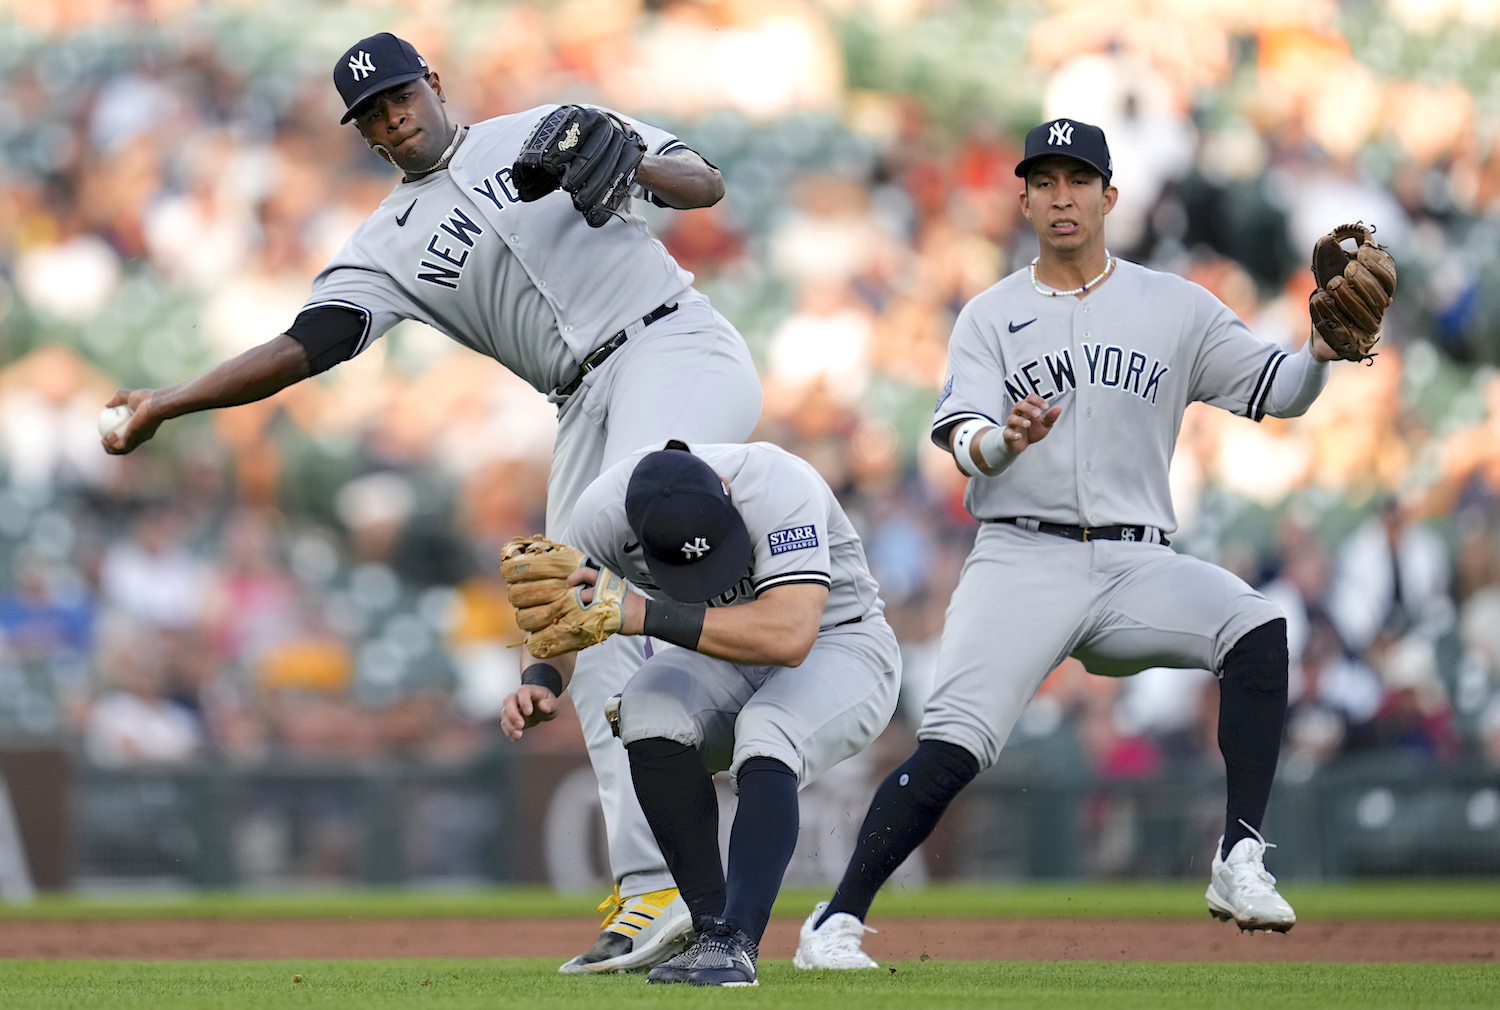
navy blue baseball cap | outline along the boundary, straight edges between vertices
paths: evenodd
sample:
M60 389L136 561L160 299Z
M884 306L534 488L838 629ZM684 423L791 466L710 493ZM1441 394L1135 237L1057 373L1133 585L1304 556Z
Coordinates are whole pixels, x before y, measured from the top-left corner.
M1038 160L1054 154L1078 159L1101 174L1107 188L1112 176L1112 161L1103 130L1096 126L1069 119L1056 119L1032 128L1026 136L1023 159L1016 166L1015 175L1023 179Z
M347 107L340 123L347 123L354 117L359 106L382 90L425 76L430 72L426 63L411 44L389 33L380 33L360 40L349 48L335 66L332 77Z
M753 557L749 534L720 477L702 460L684 448L674 447L646 454L636 466L628 484L625 502L627 523L640 541L648 570L660 589L673 599L685 603L703 603L728 591L748 573Z

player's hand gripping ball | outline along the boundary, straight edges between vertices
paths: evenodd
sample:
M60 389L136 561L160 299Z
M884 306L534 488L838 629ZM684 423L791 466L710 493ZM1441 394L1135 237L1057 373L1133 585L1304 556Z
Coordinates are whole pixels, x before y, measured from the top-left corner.
M625 583L622 577L606 569L599 569L594 584L567 585L567 578L584 564L582 551L538 536L512 538L502 553L501 574L506 582L508 599L515 608L518 626L527 633L526 646L534 657L544 659L579 650L602 641L621 628ZM584 592L592 590L592 601L584 603Z
M1312 271L1318 286L1308 300L1312 325L1328 346L1343 360L1366 361L1372 358L1371 348L1377 340L1384 312L1391 302L1396 286L1396 271L1393 259L1373 237L1374 229L1361 223L1340 225L1316 242L1312 257ZM1352 253L1340 244L1349 239L1356 239L1357 245Z
M124 430L133 415L133 411L129 406L123 405L107 407L102 410L98 420L98 429L101 439L115 433L123 438Z
M524 144L512 167L512 177L522 202L534 201L560 188L572 195L573 204L591 227L599 228L621 211L629 199L636 172L645 154L645 143L634 129L612 114L597 109L565 104L542 118Z

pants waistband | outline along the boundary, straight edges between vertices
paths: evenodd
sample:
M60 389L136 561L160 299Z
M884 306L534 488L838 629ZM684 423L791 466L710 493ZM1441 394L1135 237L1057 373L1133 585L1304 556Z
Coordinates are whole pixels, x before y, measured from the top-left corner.
M556 395L563 397L571 395L581 384L586 375L598 367L627 341L630 336L677 310L678 304L662 304L639 320L639 327L634 323L620 330L589 354L581 364L578 372L573 379L556 390Z
M1062 537L1081 542L1100 540L1133 541L1169 546L1170 542L1159 528L1139 525L1117 525L1088 527L1051 523L1027 517L1006 517L981 520L986 523L1003 523L1013 525L1030 532L1039 532Z

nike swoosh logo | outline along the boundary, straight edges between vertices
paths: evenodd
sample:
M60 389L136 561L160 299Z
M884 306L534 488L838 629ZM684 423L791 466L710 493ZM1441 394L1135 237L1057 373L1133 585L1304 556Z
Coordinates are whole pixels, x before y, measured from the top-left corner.
M1019 324L1019 325L1013 322L1008 324L1009 332L1014 333L1037 321L1035 317L1033 319Z
M404 226L412 211L417 201L414 199L411 205L407 208L405 212L396 218L396 222L399 228Z
M622 546L622 552L628 553L636 549L640 546L640 542L628 542Z

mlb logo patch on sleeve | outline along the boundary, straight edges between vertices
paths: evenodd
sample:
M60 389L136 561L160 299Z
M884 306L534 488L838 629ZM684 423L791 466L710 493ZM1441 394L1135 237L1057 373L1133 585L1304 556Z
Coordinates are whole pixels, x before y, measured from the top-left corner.
M818 547L818 540L815 525L805 525L790 528L768 534L768 541L772 555Z

